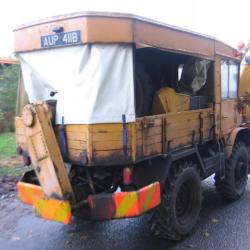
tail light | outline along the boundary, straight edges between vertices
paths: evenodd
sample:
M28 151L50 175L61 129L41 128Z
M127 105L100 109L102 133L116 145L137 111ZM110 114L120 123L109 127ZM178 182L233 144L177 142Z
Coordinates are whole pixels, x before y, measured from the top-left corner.
M123 181L124 185L128 185L132 184L133 180L133 171L130 169L132 168L126 167L123 169Z

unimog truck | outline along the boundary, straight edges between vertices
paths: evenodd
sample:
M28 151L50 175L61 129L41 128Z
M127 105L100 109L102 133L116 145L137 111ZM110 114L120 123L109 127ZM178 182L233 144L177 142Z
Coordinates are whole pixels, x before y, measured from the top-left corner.
M33 206L37 214L46 219L58 221L68 224L73 216L78 216L88 220L106 220L139 216L149 211L152 215L150 221L152 230L156 235L173 240L181 240L191 232L200 214L202 195L201 181L214 174L216 190L227 200L235 201L243 195L247 182L249 163L250 132L249 127L248 104L239 97L239 74L241 55L237 50L213 38L133 15L113 13L98 13L92 12L66 15L31 23L18 27L15 31L15 51L21 63L21 77L19 86L17 116L15 120L17 145L17 151L22 157L25 165L32 165L33 170L25 173L17 184L20 200Z

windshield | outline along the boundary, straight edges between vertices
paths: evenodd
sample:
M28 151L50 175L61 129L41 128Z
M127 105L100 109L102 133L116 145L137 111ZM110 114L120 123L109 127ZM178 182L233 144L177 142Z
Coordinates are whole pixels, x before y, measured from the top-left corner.
M19 54L21 65L24 84L30 102L53 99L57 99L56 118L56 124L61 124L63 116L65 124L82 124L111 123L122 122L122 115L125 114L127 123L135 121L133 70L133 58L132 45L110 44L103 45L99 44L87 44L82 46L76 46L45 50ZM51 92L58 92L51 98Z

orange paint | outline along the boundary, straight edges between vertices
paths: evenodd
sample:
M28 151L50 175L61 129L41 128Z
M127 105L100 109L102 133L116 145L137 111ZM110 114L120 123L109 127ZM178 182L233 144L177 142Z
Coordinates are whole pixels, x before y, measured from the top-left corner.
M116 218L122 218L133 217L138 216L146 212L160 204L160 182L155 182L155 183L148 185L137 191L127 192L121 192L108 195L109 194L101 195L103 194L95 195L90 195L88 198L90 208L94 219L100 220Z
M32 205L33 205L33 201L34 197L38 197L38 198L42 197L43 193L41 187L33 184L21 182L18 182L17 185L18 194L21 201L27 204Z
M19 197L21 201L29 205L35 206L34 207L36 211L39 216L45 219L51 220L64 223L65 224L69 224L71 219L71 208L69 202L67 201L58 200L54 199L47 199L43 198L43 194L44 195L40 186L32 184L19 181L17 184L17 188Z
M40 198L35 201L34 206L36 211L38 215L45 219L64 223L65 224L69 224L71 219L71 208L69 203L70 202L61 200L51 199Z

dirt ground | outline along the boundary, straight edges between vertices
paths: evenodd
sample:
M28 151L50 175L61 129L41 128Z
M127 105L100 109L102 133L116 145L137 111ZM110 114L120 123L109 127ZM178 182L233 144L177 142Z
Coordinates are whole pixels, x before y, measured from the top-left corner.
M15 196L16 192L16 184L19 178L25 167L21 166L21 162L19 158L15 157L9 157L11 158L4 159L0 159L0 200Z
M18 181L19 177L13 176L4 176L0 177L0 200L4 199L8 197L11 197L15 195L16 187L16 182Z

